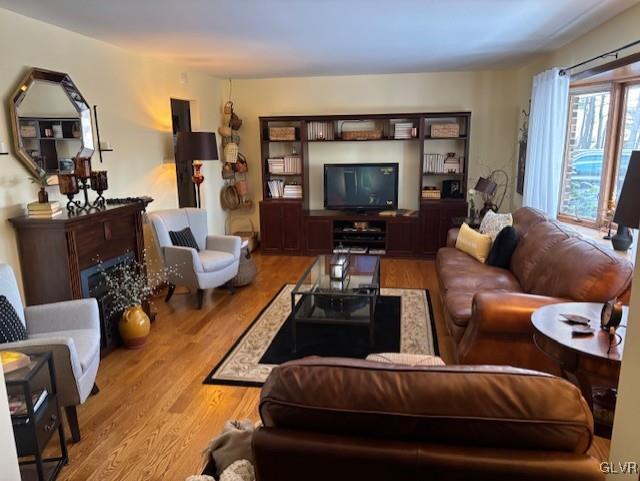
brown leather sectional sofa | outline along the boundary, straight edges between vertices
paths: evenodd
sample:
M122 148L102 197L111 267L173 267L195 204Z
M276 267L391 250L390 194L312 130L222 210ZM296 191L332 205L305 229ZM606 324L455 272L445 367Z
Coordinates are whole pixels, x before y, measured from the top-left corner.
M490 364L509 365L555 373L559 369L534 346L532 336L531 313L539 307L548 304L567 301L603 302L617 297L628 303L633 272L633 265L615 253L579 236L555 221L551 221L543 214L531 208L521 208L513 214L514 226L521 236L512 258L509 270L488 266L454 248L458 229L449 231L447 247L440 249L436 258L436 267L447 327L456 347L457 363L462 364Z
M273 370L261 392L260 413L264 425L253 434L253 449L257 481L429 481L473 480L510 481L603 481L604 477L597 462L586 453L593 439L593 421L591 413L578 388L564 380L550 375L501 366L413 367L350 359L309 358L281 365Z

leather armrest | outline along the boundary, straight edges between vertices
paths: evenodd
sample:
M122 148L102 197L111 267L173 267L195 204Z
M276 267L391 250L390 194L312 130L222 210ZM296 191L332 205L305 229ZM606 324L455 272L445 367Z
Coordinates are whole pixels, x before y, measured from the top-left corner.
M459 232L460 228L453 228L448 230L447 237L446 246L449 247L455 247L457 239Z
M546 305L567 302L567 299L520 293L502 292L481 292L474 295L471 319L468 326L477 325L477 331L481 333L514 334L533 334L533 328L531 322L531 314L539 308Z

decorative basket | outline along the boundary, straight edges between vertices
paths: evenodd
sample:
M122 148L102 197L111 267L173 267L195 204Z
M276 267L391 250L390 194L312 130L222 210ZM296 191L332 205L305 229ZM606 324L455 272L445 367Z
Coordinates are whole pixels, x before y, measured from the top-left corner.
M240 198L236 189L234 185L227 185L221 189L220 198L221 207L225 210L233 210L237 209L240 205Z
M441 124L432 124L430 132L432 138L450 138L459 137L460 127L458 123L445 123Z
M269 139L275 141L295 141L295 127L269 127Z
M379 129L375 130L350 131L342 132L341 138L344 140L374 140L382 138L382 130Z
M224 161L228 163L235 163L238 159L239 149L238 145L234 142L230 142L225 145L224 150Z
M233 165L234 171L237 173L244 173L248 172L248 165L246 157L243 154L239 153L238 156L238 161L234 164Z
M440 199L441 197L441 190L435 187L431 188L424 188L422 191L422 199Z
M248 222L248 225L242 227L238 230L233 231L233 220L231 221L232 235L236 236L241 237L243 241L248 241L248 248L249 252L253 252L258 246L258 233L255 229L255 226L252 219L249 217L242 217L237 220L240 220Z
M237 275L229 283L234 287L241 287L250 284L255 278L257 274L257 268L255 262L251 257L249 248L248 246L241 249L240 258Z

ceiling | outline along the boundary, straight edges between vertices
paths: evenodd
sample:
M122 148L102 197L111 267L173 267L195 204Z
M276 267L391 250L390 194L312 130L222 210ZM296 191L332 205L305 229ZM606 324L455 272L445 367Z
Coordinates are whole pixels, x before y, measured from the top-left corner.
M415 72L505 68L522 64L529 55L558 48L633 5L640 0L0 0L1 7L116 45L204 70L221 77L263 77Z

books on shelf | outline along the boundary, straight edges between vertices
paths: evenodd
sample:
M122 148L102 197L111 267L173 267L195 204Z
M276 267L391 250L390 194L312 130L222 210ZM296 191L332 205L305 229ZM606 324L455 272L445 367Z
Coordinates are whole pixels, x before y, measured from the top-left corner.
M267 159L269 173L277 175L279 174L284 175L292 175L301 174L302 170L302 165L301 158L295 154L281 158L271 158Z
M312 121L307 123L307 140L335 140L335 134L334 123L329 121Z
M427 174L450 173L461 173L461 164L462 166L461 158L449 157L443 154L431 153L425 153L423 163L423 173Z
M394 139L410 139L415 137L416 130L414 127L412 122L398 122L394 124Z
M62 214L62 209L58 201L52 201L44 203L34 202L27 204L28 215L29 217L42 218L53 218L57 216Z
M285 184L283 180L279 179L268 180L268 185L269 191L271 198L297 199L301 199L303 196L302 186L297 184Z
M288 184L284 185L283 194L283 198L294 199L302 199L302 186L294 184Z
M23 393L18 393L16 394L9 394L8 398L10 414L13 416L27 416L27 406L25 397ZM32 400L34 412L37 412L47 398L48 394L47 390L43 389L32 394Z

